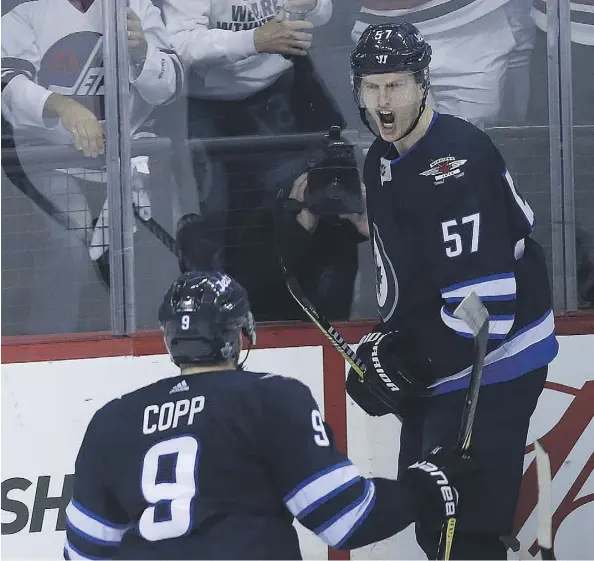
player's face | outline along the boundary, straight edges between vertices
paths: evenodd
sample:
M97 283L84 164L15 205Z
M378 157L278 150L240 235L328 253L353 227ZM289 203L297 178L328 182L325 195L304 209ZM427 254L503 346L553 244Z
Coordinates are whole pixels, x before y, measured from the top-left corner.
M361 105L367 109L375 122L381 136L385 141L393 142L402 137L417 117L423 94L422 86L418 83L413 72L392 73L363 76L361 84Z

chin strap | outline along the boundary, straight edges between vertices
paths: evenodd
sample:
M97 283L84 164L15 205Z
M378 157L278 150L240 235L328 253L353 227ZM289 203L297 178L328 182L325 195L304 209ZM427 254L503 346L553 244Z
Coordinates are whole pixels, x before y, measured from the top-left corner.
M239 370L243 370L244 368L245 362L246 362L253 344L251 342L250 340L249 342L245 357L241 362L240 364L239 361L236 368Z

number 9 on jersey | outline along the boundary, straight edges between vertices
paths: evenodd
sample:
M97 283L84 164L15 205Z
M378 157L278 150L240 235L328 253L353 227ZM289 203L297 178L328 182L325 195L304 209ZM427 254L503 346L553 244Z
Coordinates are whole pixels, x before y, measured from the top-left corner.
M152 446L146 453L143 460L141 475L141 487L144 498L149 504L139 519L139 532L148 542L179 537L187 533L191 528L192 519L191 515L192 501L198 493L196 477L199 454L199 442L194 436L185 435L162 441ZM170 478L164 479L159 469L167 463L171 466Z

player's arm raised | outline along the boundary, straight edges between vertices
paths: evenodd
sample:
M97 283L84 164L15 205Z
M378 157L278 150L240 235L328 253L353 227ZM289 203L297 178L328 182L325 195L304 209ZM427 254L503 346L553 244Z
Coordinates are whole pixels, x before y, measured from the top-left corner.
M444 324L462 338L471 338L470 329L461 320L454 318L453 311L466 295L473 291L479 296L489 311L490 317L489 329L490 351L506 338L514 323L516 306L516 261L522 258L525 241L533 229L534 215L529 205L518 192L499 152L485 135L487 146L483 172L473 183L471 191L452 195L451 203L439 207L437 223L433 226L434 237L430 249L433 273L438 281L444 305L441 310L441 318Z
M104 438L107 422L104 407L96 413L89 424L76 460L72 499L66 510L66 519L67 525L64 549L64 559L112 559L116 554L123 536L130 526L128 518L105 484L105 459L104 454L108 446Z
M130 80L144 100L152 105L158 105L172 102L180 96L183 89L185 72L181 59L172 48L166 29L158 9L148 0L133 2L134 9L128 6L126 12L128 35L127 39L130 56L131 67Z
M254 29L241 29L242 25L238 23L239 29L210 28L213 0L165 0L163 4L163 12L174 48L188 66L198 64L207 67L223 64L232 64L262 52L293 55L305 55L311 46L312 36L309 32L314 25L308 21L279 21L275 18ZM234 11L252 16L248 4L240 2L233 6Z
M297 520L333 548L353 549L387 538L402 530L419 518L443 519L449 509L454 509L457 503L457 493L448 481L447 470L442 464L452 465L450 459L440 452L433 454L428 461L411 466L401 481L388 479L363 477L357 467L335 447L330 429L323 421L317 405L308 388L298 381L280 377L264 378L266 400L263 407L262 452L272 467L271 472L286 507ZM432 468L445 471L443 479L430 476L426 470L432 459L436 465Z

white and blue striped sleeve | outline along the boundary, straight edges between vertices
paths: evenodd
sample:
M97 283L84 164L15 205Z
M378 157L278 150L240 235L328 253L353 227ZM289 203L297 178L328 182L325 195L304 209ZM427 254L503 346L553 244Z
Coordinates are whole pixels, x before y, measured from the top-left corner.
M265 454L270 462L276 485L286 507L297 520L332 547L340 549L359 547L391 536L404 528L413 521L413 510L408 492L398 481L363 477L357 467L335 447L329 427L323 423L316 403L307 387L297 381L283 378L265 380L274 391L270 392L265 414L266 431Z
M516 283L515 274L511 271L472 279L442 288L441 295L445 303L441 309L441 318L444 324L458 335L465 338L472 338L472 331L466 323L454 316L454 311L460 302L471 292L475 292L489 311L489 339L505 339L513 326L515 317Z
M495 146L491 143L495 179L501 188L503 200L503 208L499 209L500 219L505 221L508 236L513 247L514 260L516 261L522 258L524 254L525 240L534 230L535 222L534 212L526 199L519 191L503 157Z
M66 509L67 529L67 535L64 550L64 559L111 559L116 554L123 536L128 529L128 525L122 524L116 524L102 517L85 507L73 498Z
M102 437L106 428L101 421L101 409L93 418L88 427L76 460L72 499L66 510L66 537L63 554L65 559L111 559L115 557L123 537L129 527L128 518L105 484L104 442Z
M433 259L433 269L439 285L443 304L440 314L443 324L460 337L471 338L471 332L464 322L454 317L454 310L464 297L473 291L479 296L489 311L489 328L490 348L496 346L507 337L514 325L516 309L516 276L517 264L524 256L525 241L534 228L534 214L529 204L518 191L501 155L492 143L486 136L488 144L484 144L483 159L477 167L476 177L469 187L456 193L450 192L451 199L437 210L441 227L432 251Z

